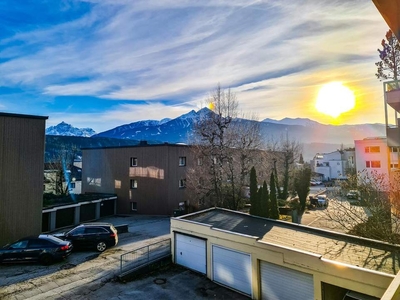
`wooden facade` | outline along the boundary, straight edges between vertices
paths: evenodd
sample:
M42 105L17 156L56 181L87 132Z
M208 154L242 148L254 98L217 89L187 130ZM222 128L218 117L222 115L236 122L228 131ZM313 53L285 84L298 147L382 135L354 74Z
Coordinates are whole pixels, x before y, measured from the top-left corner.
M172 144L149 145L142 143L141 145L135 146L111 148L82 149L83 156L82 163L82 193L112 193L118 195L117 214L134 214L172 215L186 200L186 188L184 187L188 168L194 165L195 160L189 146Z
M2 113L0 113L0 246L1 246L28 235L38 234L41 232L42 220L43 182L44 160L45 134L45 122L47 117Z

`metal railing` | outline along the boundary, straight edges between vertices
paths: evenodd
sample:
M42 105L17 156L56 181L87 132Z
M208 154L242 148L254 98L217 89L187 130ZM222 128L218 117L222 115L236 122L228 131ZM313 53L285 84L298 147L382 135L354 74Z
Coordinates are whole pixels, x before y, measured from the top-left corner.
M120 273L122 274L139 268L157 260L171 255L171 239L167 239L159 242L142 247L126 253L122 254L120 258Z

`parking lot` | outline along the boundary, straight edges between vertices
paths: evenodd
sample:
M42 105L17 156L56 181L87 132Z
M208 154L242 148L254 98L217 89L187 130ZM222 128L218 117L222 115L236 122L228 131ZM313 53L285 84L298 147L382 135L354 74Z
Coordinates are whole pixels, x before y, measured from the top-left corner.
M170 237L170 223L167 217L137 216L133 217L117 217L101 219L102 222L110 222L115 225L128 224L129 232L120 234L118 245L101 253L90 251L76 251L65 260L49 266L43 266L39 264L0 264L0 299L120 299L214 299L247 299L249 298L218 285L212 282L204 276L183 268L176 266L144 276L134 281L123 283L119 282L116 277L119 273L120 263L119 259L121 254L165 239Z

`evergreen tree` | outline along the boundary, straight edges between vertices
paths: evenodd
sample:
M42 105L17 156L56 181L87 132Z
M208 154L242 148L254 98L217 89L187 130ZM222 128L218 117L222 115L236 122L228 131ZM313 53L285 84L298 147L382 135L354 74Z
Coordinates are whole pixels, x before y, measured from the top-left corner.
M297 170L295 174L294 187L299 199L299 205L297 209L298 219L299 223L301 223L301 219L303 214L304 214L306 207L306 205L307 197L310 191L311 169L308 167L304 167L302 168Z
M257 177L255 167L254 169L254 165L251 169L250 174L250 203L251 205L250 210L250 214L253 215L257 215L258 207L258 198Z
M304 159L302 154L300 152L299 163L300 164L304 164Z
M264 181L261 189L260 202L260 216L269 218L270 212L270 203L268 187L266 182Z
M273 219L279 219L279 211L277 199L277 193L275 183L274 172L271 173L270 182L270 215L269 217Z

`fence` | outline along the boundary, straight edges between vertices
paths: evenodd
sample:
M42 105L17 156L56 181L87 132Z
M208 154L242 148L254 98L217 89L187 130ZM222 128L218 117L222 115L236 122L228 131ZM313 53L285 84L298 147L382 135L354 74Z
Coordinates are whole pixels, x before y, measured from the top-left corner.
M157 260L171 255L171 239L167 239L156 243L148 245L144 247L122 254L120 258L120 273L122 274L133 271L139 268L147 265Z

